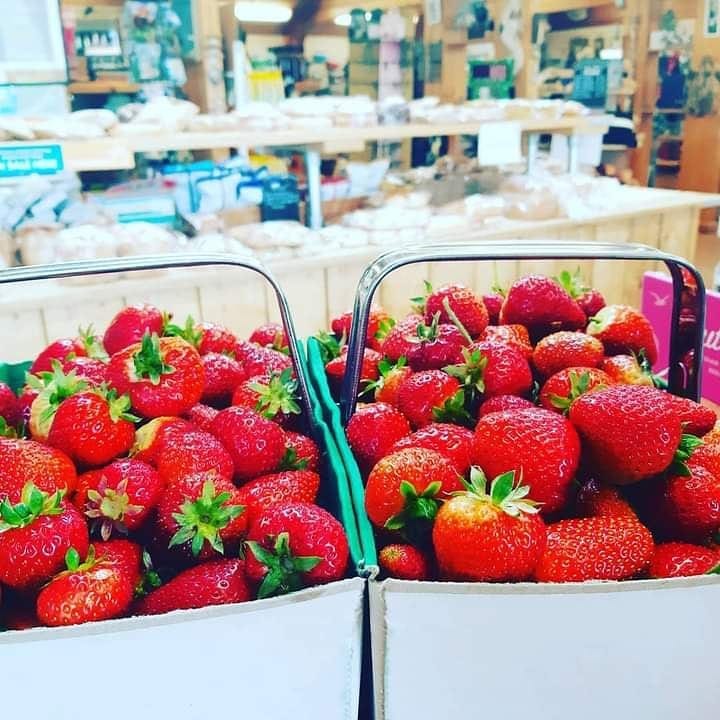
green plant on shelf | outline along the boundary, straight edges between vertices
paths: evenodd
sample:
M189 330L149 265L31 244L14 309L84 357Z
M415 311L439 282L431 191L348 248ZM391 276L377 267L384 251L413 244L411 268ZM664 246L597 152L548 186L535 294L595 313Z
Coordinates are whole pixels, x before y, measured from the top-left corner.
M718 99L720 95L720 73L716 70L715 59L706 55L701 59L699 68L690 72L688 77L687 98L687 111L689 115L696 117L703 117L716 114L718 110Z

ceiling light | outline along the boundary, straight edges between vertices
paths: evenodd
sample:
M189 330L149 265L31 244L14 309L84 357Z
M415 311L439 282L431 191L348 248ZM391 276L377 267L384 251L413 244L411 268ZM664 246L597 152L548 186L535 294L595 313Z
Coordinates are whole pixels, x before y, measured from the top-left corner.
M334 24L341 27L349 27L351 24L351 17L350 13L344 13L337 15L334 19Z
M235 3L234 14L238 21L249 23L284 23L290 20L292 13L291 8L282 2L241 0Z

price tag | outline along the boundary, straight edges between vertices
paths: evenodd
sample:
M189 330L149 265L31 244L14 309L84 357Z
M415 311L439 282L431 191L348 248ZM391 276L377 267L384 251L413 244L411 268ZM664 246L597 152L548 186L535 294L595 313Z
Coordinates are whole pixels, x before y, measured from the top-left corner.
M47 175L59 172L64 169L63 155L61 146L57 144L49 144L47 145L28 145L6 146L0 147L0 178L16 177L35 174Z
M521 124L517 122L490 122L480 126L478 137L478 161L481 166L497 166L522 162L521 136L522 132Z

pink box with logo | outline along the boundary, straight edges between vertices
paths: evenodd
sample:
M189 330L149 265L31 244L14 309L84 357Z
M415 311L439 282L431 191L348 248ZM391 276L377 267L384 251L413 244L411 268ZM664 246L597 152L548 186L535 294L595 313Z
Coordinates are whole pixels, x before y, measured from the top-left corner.
M658 374L666 378L669 359L671 314L673 299L672 279L663 273L649 272L643 276L641 309L652 325L657 337L659 351L658 360L652 369ZM704 346L701 381L702 397L716 403L720 403L720 293L713 291L706 291L706 318L704 334Z

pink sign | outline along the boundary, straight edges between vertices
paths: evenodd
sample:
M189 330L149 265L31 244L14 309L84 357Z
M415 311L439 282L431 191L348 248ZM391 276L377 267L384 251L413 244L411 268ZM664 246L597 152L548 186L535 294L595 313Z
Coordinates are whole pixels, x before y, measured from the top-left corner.
M658 358L653 371L666 378L669 360L670 330L673 297L671 277L661 273L649 272L643 276L641 309L652 325L657 337L659 350ZM720 292L708 291L706 295L707 299L701 386L702 390L702 397L716 403L720 403Z

